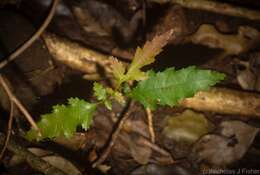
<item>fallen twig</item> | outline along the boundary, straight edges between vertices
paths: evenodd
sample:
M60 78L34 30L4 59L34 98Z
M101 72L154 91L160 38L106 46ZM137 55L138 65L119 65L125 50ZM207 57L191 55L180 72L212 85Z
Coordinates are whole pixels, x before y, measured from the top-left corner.
M26 118L34 130L35 129L40 135L40 131L37 125L30 114L29 113L20 101L16 97L11 91L6 82L1 74L0 75L0 82L7 94L9 98L11 103L13 102L23 114Z
M99 52L86 48L77 43L61 37L59 37L53 34L45 33L42 36L50 53L53 55L56 60L61 62L67 65L72 68L76 69L88 74L89 75L96 75L100 72L99 67L101 67L108 76L112 74L111 66L113 63L113 59L108 55L103 54Z
M4 144L4 145L0 154L0 161L2 158L3 157L8 145L12 131L12 126L13 120L14 114L13 116L14 110L14 102L10 100L10 113L8 122L8 126L6 138Z
M146 111L148 123L148 127L152 143L155 143L155 134L153 126L153 117L152 112L150 108L146 108Z
M260 20L260 12L241 7L215 1L211 0L151 0L149 1L158 2L163 1L163 3L165 2L169 2L180 5L187 8L195 9L208 11L220 14L233 16L238 17L247 18L251 20Z
M212 88L208 91L198 92L194 97L185 99L179 103L181 106L190 108L201 111L207 111L219 113L223 114L240 115L244 115L250 117L260 117L260 95L258 94L251 93L240 91L232 90L224 88Z
M0 69L1 69L5 66L10 62L12 61L23 52L37 39L39 38L39 37L43 32L49 24L51 22L53 15L54 17L55 10L58 4L59 0L53 0L53 3L50 11L47 17L40 28L36 31L34 35L23 44L19 47L13 52L3 61L0 64Z
M115 142L118 137L120 132L123 127L125 122L130 116L130 110L134 103L133 101L130 101L123 113L121 119L119 119L117 126L115 130L112 134L111 138L108 145L102 153L101 155L92 165L93 168L96 167L102 163L108 156L111 151L113 146L114 146Z
M10 139L9 143L7 147L8 150L20 156L25 159L30 166L34 169L45 174L46 175L68 175L59 169L53 166L47 162L38 157L32 153L16 143L14 140ZM5 135L1 133L0 134L0 145L3 145L5 141Z

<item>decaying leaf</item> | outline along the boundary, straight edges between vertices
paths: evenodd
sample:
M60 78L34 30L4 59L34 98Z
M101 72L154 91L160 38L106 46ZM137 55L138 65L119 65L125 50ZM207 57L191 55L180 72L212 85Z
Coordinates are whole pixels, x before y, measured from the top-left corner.
M143 145L141 145L135 142L129 142L130 144L130 150L131 154L135 161L136 161L140 164L144 165L148 163L152 153L152 151L150 147Z
M131 173L130 175L192 175L193 173L189 170L188 169L181 166L177 164L171 165L165 165L151 164L147 164L149 165L145 165L138 168L132 172Z
M50 151L39 148L33 147L32 148L28 148L28 150L37 156L42 158L44 160L49 163L53 166L61 170L67 174L72 175L81 175L82 173L70 162L64 158L60 156L54 155L54 153ZM22 157L18 155L14 155L11 159L9 163L9 166L16 166L21 163L25 161Z
M65 172L70 175L82 175L82 173L70 162L62 157L53 155L54 156L49 156L43 157L43 160L47 161L49 163L55 167Z
M28 150L29 151L36 155L40 157L51 155L54 154L50 151L39 148L33 147L29 148L27 148ZM19 155L13 155L9 161L8 164L8 166L13 167L18 165L24 162L25 162L24 158Z
M248 54L249 59L248 61L244 61L239 59L240 58L235 58L235 62L233 66L234 66L237 78L237 80L239 84L243 89L247 90L260 91L260 56L259 52L255 52Z
M219 128L217 128L221 131L214 134L210 134L203 137L195 144L192 150L191 159L198 163L205 162L213 166L218 167L224 167L242 158L252 143L259 129L251 126L247 124L240 121L225 121L220 124Z
M168 138L173 140L177 142L182 142L190 144L193 143L203 135L207 133L213 129L213 124L209 121L207 120L203 114L194 112L190 110L187 110L182 113L176 116L171 116L167 118L166 117L165 124L163 130L163 134Z
M259 40L260 35L259 31L251 27L245 26L240 26L238 30L238 34L234 35L235 34L225 34L219 33L219 31L212 25L204 24L199 27L198 31L193 34L189 37L187 37L186 41L189 41L196 44L202 44L212 48L220 48L224 49L227 54L230 55L239 55L239 54L247 51L255 45Z

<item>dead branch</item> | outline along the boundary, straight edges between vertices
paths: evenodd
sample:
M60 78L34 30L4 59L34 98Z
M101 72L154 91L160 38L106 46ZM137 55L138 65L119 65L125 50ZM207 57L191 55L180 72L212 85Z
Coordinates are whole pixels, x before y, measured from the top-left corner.
M114 145L116 140L118 137L120 132L124 125L126 121L130 116L131 110L129 110L134 104L133 100L132 102L131 100L128 105L126 107L126 111L123 112L121 119L119 119L117 126L115 130L112 134L111 138L108 145L105 149L101 155L92 165L93 168L96 167L102 163L103 163L110 153Z
M202 10L208 11L220 14L238 17L247 18L251 20L260 20L260 12L253 10L241 7L215 1L212 0L149 0L155 2L160 2L162 1L162 3L167 2L172 2L170 3L178 4L186 8Z
M11 103L13 102L23 114L34 130L35 129L40 135L40 131L37 125L33 119L32 117L27 110L20 101L20 100L16 98L16 97L12 92L8 86L5 80L1 74L0 75L0 83L3 87L7 94L9 98Z
M146 112L147 116L148 124L149 131L152 143L155 143L155 134L153 126L153 117L152 112L150 108L146 108Z
M58 169L47 162L38 157L23 147L18 144L12 139L10 139L7 149L15 154L16 154L20 156L25 159L30 166L34 169L47 175L65 175L67 174ZM5 135L1 133L0 134L0 145L3 145L5 141Z
M8 63L12 61L23 52L29 47L30 47L33 42L37 39L39 38L39 37L43 32L49 24L51 22L53 15L54 17L55 10L59 2L59 0L53 0L52 6L50 11L47 17L43 23L40 27L30 39L29 39L23 44L19 47L4 60L5 61L0 62L0 69L7 65Z
M225 88L212 88L208 91L202 92L197 93L194 97L185 99L184 100L180 102L180 105L184 107L190 108L201 111L207 111L219 113L223 114L240 115L244 115L250 117L260 117L260 95L258 94L239 91L227 89Z
M14 102L12 101L10 101L10 111L8 123L7 133L6 138L4 143L4 147L3 147L1 152L0 155L0 161L2 158L3 157L8 145L12 131L12 126L14 114L13 115L14 111Z
M110 59L108 55L105 55L96 51L86 48L82 46L77 43L70 41L67 39L59 37L53 34L44 33L43 38L49 51L53 55L56 60L61 62L69 66L70 67L88 74L92 74L95 75L99 73L99 67L102 67L106 74L111 75L112 70L110 65L112 64L113 60L114 59Z

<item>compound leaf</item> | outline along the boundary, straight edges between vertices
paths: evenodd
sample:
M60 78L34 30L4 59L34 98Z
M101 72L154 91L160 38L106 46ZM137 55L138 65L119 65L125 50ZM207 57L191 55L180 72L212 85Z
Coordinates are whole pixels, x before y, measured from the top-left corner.
M130 92L130 96L141 103L146 107L152 109L156 108L157 104L173 106L177 104L181 100L188 97L192 97L196 92L209 89L208 88L214 85L225 78L224 74L213 71L207 70L203 70L199 69L194 66L191 66L177 71L173 68L169 68L162 72L154 73L150 73L149 78L143 81L138 82L137 86Z
M83 100L76 98L69 98L68 101L68 105L58 105L54 106L52 112L48 114L41 115L41 119L37 124L40 129L41 133L41 135L39 135L37 131L33 129L29 130L26 134L26 138L30 140L34 140L34 139L38 140L38 141L46 138L50 138L50 139L61 136L65 136L67 138L71 137L76 131L77 126L81 126L83 129L87 130L92 122L92 117L94 113L96 110L96 104L89 103Z

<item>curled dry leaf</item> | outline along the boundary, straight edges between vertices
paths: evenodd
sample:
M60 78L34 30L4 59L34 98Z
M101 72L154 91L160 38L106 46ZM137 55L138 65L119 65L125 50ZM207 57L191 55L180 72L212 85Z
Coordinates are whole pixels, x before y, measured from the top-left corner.
M246 65L244 70L239 70L239 69L235 72L237 72L237 80L239 84L243 89L248 90L254 90L254 88L256 81L256 75L253 74L250 70L248 66Z
M250 47L251 48L254 47L257 42L259 42L259 39L260 35L259 31L253 28L247 26L243 26L239 27L238 32L237 34L223 34L218 32L213 25L204 24L199 27L198 31L193 34L189 37L187 37L186 41L191 42L196 44L200 44L205 45L211 48L219 48L224 49L226 53L232 55L232 54L237 55L244 52L248 51Z
M219 129L220 131L215 134L210 134L203 137L194 145L190 158L198 163L205 162L213 166L218 167L224 167L242 158L252 143L259 129L251 126L247 124L240 121L225 121L220 124Z
M260 54L259 52L255 52L248 55L249 59L248 61L244 61L237 59L235 59L234 68L235 68L237 80L239 84L243 89L248 90L260 91Z

